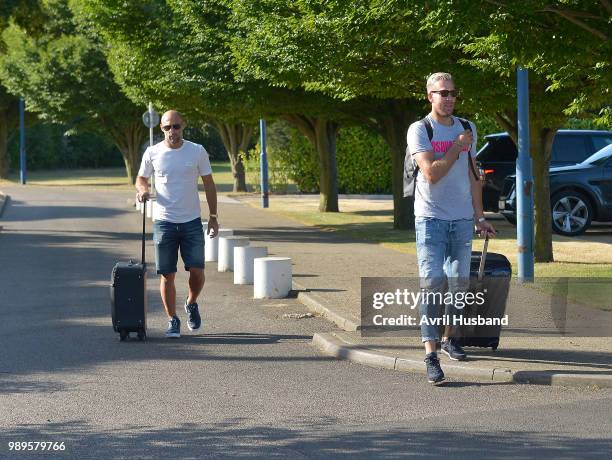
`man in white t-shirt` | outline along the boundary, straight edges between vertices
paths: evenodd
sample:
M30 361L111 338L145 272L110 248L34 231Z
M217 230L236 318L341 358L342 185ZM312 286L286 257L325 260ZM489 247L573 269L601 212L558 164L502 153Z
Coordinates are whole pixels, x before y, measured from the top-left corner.
M189 293L184 306L188 319L188 326L191 331L201 328L201 320L197 300L204 286L204 238L198 189L198 179L202 178L210 214L207 232L213 239L218 233L216 188L208 155L203 146L183 139L184 119L178 111L170 110L163 114L160 125L165 137L163 141L146 149L143 155L141 165L136 179L137 199L141 202L149 198L149 185L148 178L155 174L156 205L153 210L155 254L157 273L161 275L160 288L162 301L169 321L165 337L174 338L180 337L180 321L176 314L176 295L175 281L179 249L184 263L185 270L189 271Z
M469 282L472 238L475 226L479 233L495 234L495 228L484 218L481 183L477 178L474 157L476 153L476 127L471 123L453 116L457 93L451 74L441 72L432 74L428 79L426 86L428 99L431 104L431 111L424 120L413 123L409 128L407 136L408 150L419 166L414 197L415 223L417 257L422 288L435 292L441 291L446 283L450 292L464 292ZM422 340L425 346L428 381L434 384L444 381L444 376L437 355L437 344L441 341L437 323L429 320L440 317L440 306L434 300L420 304L421 319L425 318L430 321L421 322ZM453 337L453 328L447 325L440 345L442 351L454 360L466 359L465 353ZM446 305L445 318L460 314L453 305Z

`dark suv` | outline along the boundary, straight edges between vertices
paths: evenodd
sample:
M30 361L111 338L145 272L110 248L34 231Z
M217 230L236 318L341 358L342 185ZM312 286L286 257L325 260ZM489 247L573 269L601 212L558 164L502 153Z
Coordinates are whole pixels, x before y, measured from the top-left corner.
M486 144L479 150L476 160L484 171L486 177L483 193L484 210L497 212L499 198L501 194L505 177L516 173L517 148L508 133L499 133L485 136ZM612 142L612 131L580 130L559 130L555 136L552 148L551 167L573 165L581 162L591 155Z
M552 227L555 232L567 236L579 235L588 229L592 221L607 222L612 222L612 144L605 147L582 162L571 166L551 167L549 171L551 199ZM516 220L516 205L515 176L508 176L505 180L504 189L499 202L499 212L512 222Z

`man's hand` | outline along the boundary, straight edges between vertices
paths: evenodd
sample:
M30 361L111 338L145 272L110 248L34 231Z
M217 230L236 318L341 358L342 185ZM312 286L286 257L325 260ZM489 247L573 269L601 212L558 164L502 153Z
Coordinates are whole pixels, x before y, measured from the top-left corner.
M219 233L219 225L217 219L218 218L209 218L208 222L207 231L207 236L208 234L210 238L215 238Z
M459 134L455 140L455 143L458 143L462 148L469 147L472 145L473 141L473 134L471 130L464 130L463 132Z
M142 202L143 202L150 199L150 193L147 191L138 191L136 195L136 197L137 201Z
M484 222L477 222L475 226L476 228L476 232L480 235L478 236L484 237L488 233L489 237L493 237L496 235L496 231L492 225L488 222L486 221L482 221Z
M149 187L148 178L140 176L136 176L135 187L137 191L136 198L138 202L144 202L145 200L149 200L150 196L149 191Z

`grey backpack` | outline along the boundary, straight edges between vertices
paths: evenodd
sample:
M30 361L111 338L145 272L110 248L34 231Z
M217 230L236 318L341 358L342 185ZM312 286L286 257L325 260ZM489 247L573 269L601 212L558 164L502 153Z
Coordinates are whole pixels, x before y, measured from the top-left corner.
M419 170L419 166L410 153L407 145L406 149L404 165L403 184L403 197L414 197L416 189L416 180ZM426 117L419 121L425 126L429 140L431 141L433 137L433 128L431 123L427 117ZM469 130L472 131L471 126L467 120L460 118L458 118L465 130ZM469 155L467 155L468 162L471 170L475 178L478 180L478 175L475 170Z

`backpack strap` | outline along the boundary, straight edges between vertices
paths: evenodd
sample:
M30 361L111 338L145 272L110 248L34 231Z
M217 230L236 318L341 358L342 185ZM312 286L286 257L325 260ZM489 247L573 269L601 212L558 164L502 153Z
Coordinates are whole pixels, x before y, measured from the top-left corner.
M431 123L428 117L424 117L421 121L425 127L426 129L429 140L430 142L433 138L433 128Z
M472 129L470 123L465 119L458 117L457 117L460 122L466 131L467 130L472 131Z
M420 120L424 126L426 130L429 140L431 141L433 137L433 128L428 118L424 116L424 118ZM417 175L420 169L418 164L415 160L411 160L415 162L413 176L414 179L412 196L415 196L416 191ZM411 156L412 159L412 153Z
M468 158L469 168L477 181L478 179L479 181L479 177L475 169L473 163L471 160L471 156L470 151L468 151L467 160ZM468 131L472 132L472 129L470 123L466 120L462 118L457 117L460 122L465 130L470 130Z

